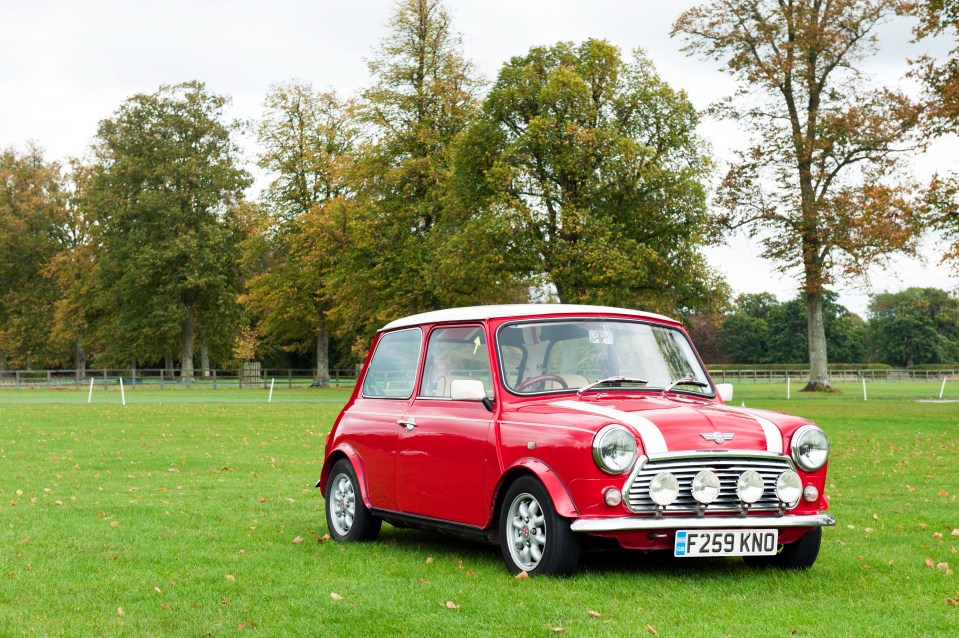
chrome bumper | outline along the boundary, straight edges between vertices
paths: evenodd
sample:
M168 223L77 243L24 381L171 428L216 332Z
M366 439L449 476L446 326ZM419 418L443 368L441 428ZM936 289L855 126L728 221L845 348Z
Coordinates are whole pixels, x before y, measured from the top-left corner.
M834 516L827 514L780 516L759 516L737 517L728 516L706 517L671 517L641 518L633 517L586 519L578 519L572 522L571 530L577 532L605 532L643 530L693 529L793 528L834 526L836 522Z

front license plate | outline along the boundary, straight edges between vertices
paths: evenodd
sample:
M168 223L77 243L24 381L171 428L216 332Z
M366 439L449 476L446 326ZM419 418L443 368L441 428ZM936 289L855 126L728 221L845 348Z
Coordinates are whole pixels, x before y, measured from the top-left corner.
M749 530L739 529L735 530L680 530L675 533L674 556L679 557L738 556L772 555L777 553L778 529Z

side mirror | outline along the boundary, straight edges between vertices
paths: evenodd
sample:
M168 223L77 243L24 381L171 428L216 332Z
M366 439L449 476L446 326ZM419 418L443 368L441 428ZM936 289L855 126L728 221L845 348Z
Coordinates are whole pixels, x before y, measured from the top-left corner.
M463 401L481 401L486 398L486 391L483 382L477 379L460 379L451 381L450 390L450 396L452 400Z
M725 383L717 384L716 388L720 396L724 403L732 402L734 391L733 384Z

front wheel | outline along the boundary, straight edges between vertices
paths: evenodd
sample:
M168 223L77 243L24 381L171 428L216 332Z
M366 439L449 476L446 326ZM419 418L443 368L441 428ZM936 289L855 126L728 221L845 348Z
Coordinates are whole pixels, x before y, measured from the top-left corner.
M376 539L380 531L382 520L374 516L363 502L359 489L356 475L351 463L345 458L337 461L331 469L326 494L326 519L331 538L337 541L371 541Z
M525 572L535 575L548 575L567 576L575 570L580 555L580 539L570 528L570 522L557 514L548 493L539 481L530 476L523 476L516 480L506 492L499 525L501 550L507 569L514 574Z
M750 567L762 567L795 570L809 569L816 561L821 544L822 536L822 527L817 527L805 534L797 541L781 546L777 554L768 556L744 556L744 562Z

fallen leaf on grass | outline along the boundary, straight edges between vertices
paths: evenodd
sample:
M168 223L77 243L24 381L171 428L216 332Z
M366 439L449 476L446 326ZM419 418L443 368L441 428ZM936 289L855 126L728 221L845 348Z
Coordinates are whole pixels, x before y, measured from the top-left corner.
M959 593L958 591L955 598L947 598L946 601L948 605L959 606Z
M933 538L937 540L938 540L942 539L943 535L941 533L937 532L933 534Z
M658 631L654 628L651 625L647 624L646 629L653 635L658 635Z
M298 536L293 539L293 543L295 544L299 544L303 542L303 538L299 536Z
M120 608L117 608L117 615L122 617L125 613L122 607L118 607Z
M603 614L599 612L592 610L588 610L587 612L590 616L595 617L597 618L602 617Z
M55 505L62 506L63 504L63 502L59 500L55 500L57 501L54 501Z
M342 601L346 599L337 593L333 592L330 594L332 600L337 601Z
M112 521L110 524L111 527L116 528L120 526L120 525L119 521Z
M959 536L959 528L955 529L953 529L951 533L952 536Z
M434 560L432 556L428 556L426 560L426 564L432 564Z
M324 543L329 540L331 539L330 533L329 535L328 533L317 539L317 543L320 544Z
M562 633L566 631L564 628L560 627L553 627L552 630L553 633Z
M931 558L927 557L928 558L925 558L924 562L926 566L931 568L935 567L935 563Z
M949 495L947 491L945 490L941 490L938 492L938 496L945 497Z
M461 606L456 604L452 601L446 601L445 606L449 609L457 609Z
M530 577L528 572L524 571L523 571L516 575L515 579L518 580L529 580Z
M225 578L227 581L234 582L236 579L234 575L226 575Z
M422 578L419 578L417 579L419 583L424 585L429 584L427 583L429 582Z

